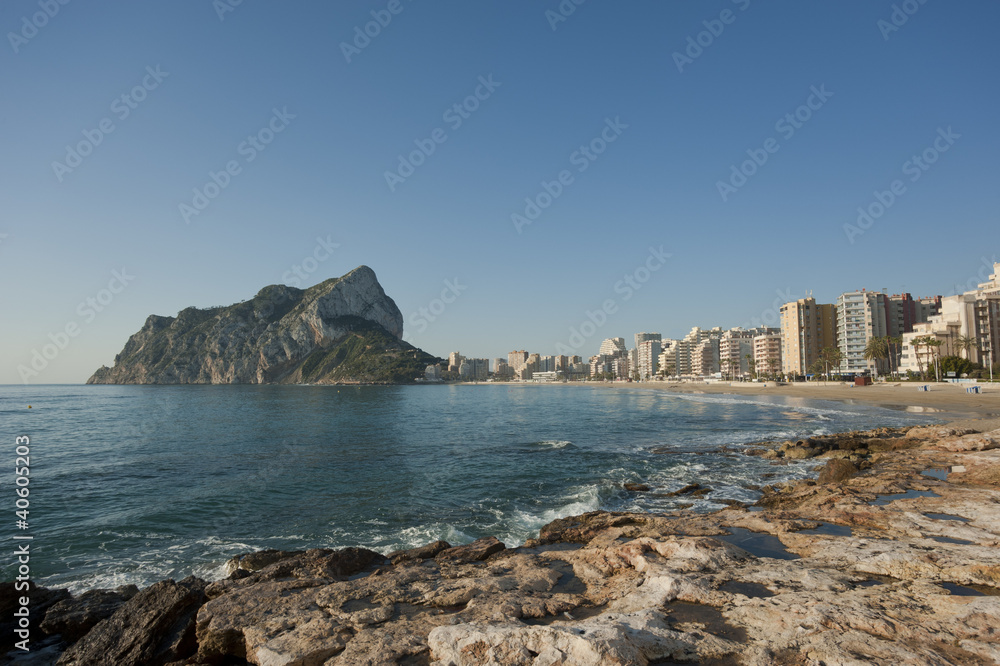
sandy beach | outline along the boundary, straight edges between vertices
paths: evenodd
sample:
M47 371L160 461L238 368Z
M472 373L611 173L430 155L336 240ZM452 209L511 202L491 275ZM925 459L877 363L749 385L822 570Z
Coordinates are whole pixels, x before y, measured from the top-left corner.
M815 382L788 384L741 382L698 383L694 382L641 382L637 383L607 383L602 385L624 388L643 389L650 388L680 393L709 394L762 395L871 404L882 407L917 413L927 413L947 421L970 419L1000 419L1000 385L982 385L982 393L968 393L965 385L946 383L929 383L929 391L920 391L916 383L879 384L862 387L849 386L836 382L827 383Z

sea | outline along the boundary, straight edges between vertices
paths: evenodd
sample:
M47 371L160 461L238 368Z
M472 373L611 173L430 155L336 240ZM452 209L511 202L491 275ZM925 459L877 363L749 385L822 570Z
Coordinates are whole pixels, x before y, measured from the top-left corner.
M361 546L385 553L442 539L456 545L493 535L509 546L520 545L551 520L595 510L654 512L678 510L708 512L724 507L723 500L756 501L761 486L816 475L817 460L781 464L744 453L749 444L859 429L933 422L933 416L865 405L770 396L747 397L673 393L654 388L583 385L482 384L478 385L350 386L0 386L0 434L6 441L0 463L1 538L12 553L16 545L30 543L30 578L40 585L80 591L197 575L207 579L222 578L227 558L267 548L291 550ZM704 497L671 497L666 494L694 482L712 490ZM25 526L18 526L17 488L29 488ZM2 581L18 576L16 557L0 557ZM16 437L29 437L29 460L18 461ZM15 466L29 466L29 485L16 485ZM625 482L647 483L650 492L626 492Z

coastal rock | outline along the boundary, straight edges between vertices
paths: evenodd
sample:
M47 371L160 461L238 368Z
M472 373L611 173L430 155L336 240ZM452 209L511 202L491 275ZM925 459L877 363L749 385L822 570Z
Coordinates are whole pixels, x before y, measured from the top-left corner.
M239 556L235 556L228 561L225 566L226 573L231 576L238 571L241 571L250 573L258 571L274 563L297 556L302 554L302 551L288 551L272 550L271 549Z
M794 460L807 459L815 457L821 452L817 449L808 447L804 447L794 446L785 451L785 457Z
M435 660L432 664L439 666L572 664L576 666L602 666L608 664L632 664L647 663L652 660L687 659L695 656L718 657L736 652L741 646L707 633L687 633L673 630L667 625L665 614L652 608L636 613L607 615L577 623L560 622L547 626L526 626L519 624L468 624L436 628L430 632L428 642Z
M485 560L492 555L505 550L505 545L494 537L485 537L476 540L469 544L445 549L439 552L434 558L440 561L447 560L458 562L472 562Z
M841 449L836 436L813 438L813 449L856 452L886 448L865 458L866 473L823 485L806 478L769 487L753 512L734 507L711 513L638 514L597 512L555 520L522 547L506 549L493 537L450 549L444 541L393 554L394 565L377 553L360 548L246 555L237 560L256 570L216 582L184 608L198 608L193 641L168 637L191 637L190 612L170 624L165 597L180 584L167 581L142 591L94 628L64 656L64 663L164 663L210 665L234 663L337 666L341 664L532 664L738 663L747 666L782 664L985 664L1000 661L1000 479L988 475L1000 468L1000 450L957 452L928 448L892 449L906 439L889 431L882 436L853 433L846 438L866 445ZM921 474L928 469L953 469L946 482ZM830 459L826 467L847 471L844 459ZM135 634L148 625L150 637Z
M403 317L393 300L387 296L370 267L361 266L340 278L331 279L305 290L275 284L264 288L250 301L207 309L185 308L176 317L150 316L141 330L130 338L112 368L102 367L87 382L94 384L324 383L335 382L404 383L423 376L426 366L440 360L402 341Z
M703 487L697 483L688 484L676 491L666 493L666 496L673 497L688 495L695 497L705 495L711 492L711 488Z
M443 551L453 547L447 541L439 540L423 546L405 550L395 551L389 554L388 557L393 564L397 564L408 561L419 561L433 558Z
M213 599L231 590L247 588L263 582L290 580L304 581L314 585L333 582L389 563L380 553L364 548L351 547L337 550L325 549L312 549L305 551L263 551L259 554L244 555L239 558L241 563L246 560L264 565L252 573L240 568L234 573L243 572L243 575L232 575L226 579L210 584L206 590L207 597Z
M39 628L45 633L51 635L59 635L69 644L75 643L101 621L112 616L124 603L136 595L140 591L133 584L112 590L92 590L75 597L58 602L46 612Z
M947 437L928 445L928 447L943 450L955 452L972 451L985 451L1000 448L1000 430L995 430L987 433L978 433L968 434L956 437Z
M119 666L159 666L186 658L195 653L197 646L195 639L195 615L205 599L205 582L192 576L181 581L165 580L148 587L130 598L110 617L100 622L60 658L58 663L62 666L82 666L112 664Z
M624 490L631 492L647 492L651 489L647 484L641 483L634 483L628 482L624 484Z
M906 438L911 439L938 440L962 436L979 432L971 428L962 427L958 428L946 425L933 425L931 426L921 426L910 428L906 434Z
M830 459L823 468L817 480L818 484L840 483L855 476L859 473L858 469L853 463L848 460L842 459Z

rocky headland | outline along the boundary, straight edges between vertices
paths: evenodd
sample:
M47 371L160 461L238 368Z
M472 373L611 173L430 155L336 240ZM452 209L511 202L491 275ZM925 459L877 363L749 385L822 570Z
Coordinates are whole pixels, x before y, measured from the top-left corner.
M256 664L262 666L365 664L505 665L672 664L994 664L1000 658L1000 429L934 426L855 432L795 442L762 443L748 454L767 456L778 466L788 459L816 459L818 478L762 489L762 498L752 506L735 505L714 513L629 514L598 512L557 520L520 548L508 548L492 537L456 547L444 542L386 555L361 548L296 552L266 551L232 559L225 580L165 580L148 588L93 591L74 597L62 590L32 590L34 663L143 665ZM0 605L13 607L11 584L7 582Z
M441 361L402 340L404 318L393 300L384 291L371 268L362 265L342 277L330 279L305 290L279 285L264 287L253 299L232 305L206 309L186 308L175 317L150 315L141 330L131 336L112 367L102 367L88 380L88 384L221 384L312 383L406 383L423 376L426 365Z

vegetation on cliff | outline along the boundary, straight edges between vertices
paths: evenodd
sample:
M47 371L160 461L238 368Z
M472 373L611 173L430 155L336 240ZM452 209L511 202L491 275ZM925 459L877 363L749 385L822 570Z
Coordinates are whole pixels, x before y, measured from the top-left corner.
M342 277L331 279L304 290L276 284L263 288L254 298L236 304L202 309L192 307L182 310L176 317L150 316L141 330L132 336L115 359L114 368L102 367L87 382L95 384L309 383L406 383L422 376L426 365L440 360L402 341L402 315L393 301L385 293L371 269L362 266Z

